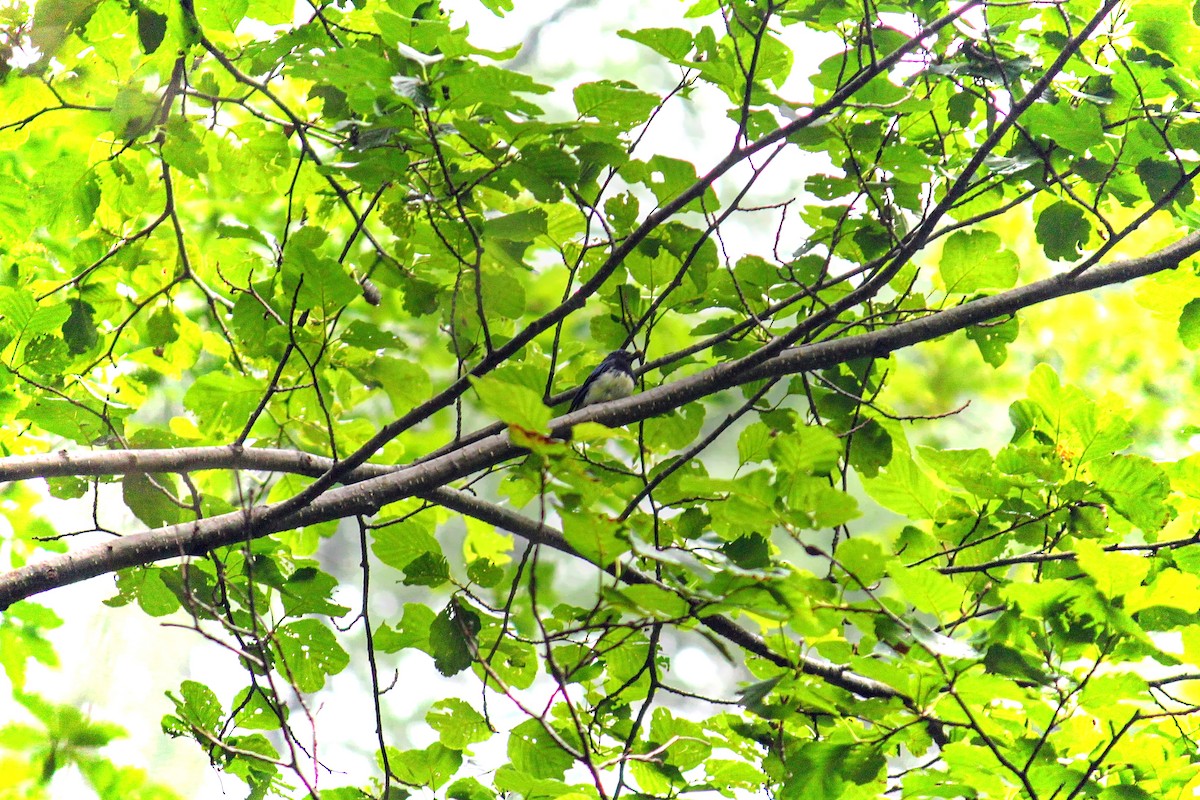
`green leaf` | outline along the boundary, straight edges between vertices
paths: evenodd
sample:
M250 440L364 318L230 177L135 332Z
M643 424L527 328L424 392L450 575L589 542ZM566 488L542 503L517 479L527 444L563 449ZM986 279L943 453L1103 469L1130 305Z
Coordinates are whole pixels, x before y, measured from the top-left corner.
M408 349L402 339L390 332L382 329L379 325L369 323L362 320L354 320L343 329L340 337L342 342L366 350L404 350Z
M1076 560L1080 568L1091 577L1102 594L1113 599L1119 598L1140 585L1149 571L1150 564L1143 556L1134 554L1105 552L1096 542L1080 541L1075 546Z
M326 615L336 617L344 615L349 611L348 607L331 602L331 598L339 585L338 580L331 575L311 566L304 566L297 569L287 577L280 591L285 610L291 615L296 616L309 613Z
M886 508L912 519L933 519L939 506L945 501L945 495L907 454L895 453L885 469L881 470L878 478L863 480L864 488L871 497Z
M486 376L481 378L472 378L472 385L481 402L489 412L507 424L531 432L546 432L553 412L544 403L539 395L524 386L505 381L495 376Z
M479 618L474 612L456 602L452 601L437 615L429 629L429 642L430 650L435 660L435 666L442 675L449 676L456 674L469 667L477 647L475 643L480 627Z
M1050 433L1057 438L1065 455L1081 464L1105 457L1128 446L1131 440L1131 431L1121 408L1096 403L1082 391L1072 386L1063 386L1054 372L1048 365L1040 364L1034 369L1029 382L1029 397L1039 405L1049 424L1054 426Z
M389 764L395 772L396 777L405 784L412 786L426 786L435 790L445 784L459 768L462 762L462 754L459 750L450 748L436 742L423 750L415 750L399 751L389 748Z
M786 775L780 798L812 800L843 797L847 783L865 784L886 767L886 763L877 749L869 746L808 741L799 743L785 761Z
M464 750L471 744L487 741L493 735L493 731L485 718L463 700L453 698L435 702L426 716L426 721L439 735L439 741L447 747L456 750Z
M994 644L988 648L983 661L985 668L990 672L1015 678L1028 680L1043 685L1051 683L1052 679L1047 669L1036 661L1035 657L1003 644Z
M786 503L792 511L789 515L794 523L808 528L819 529L840 526L860 516L857 500L849 493L829 485L827 478L798 476L781 482L786 488Z
M152 126L158 106L156 97L135 84L127 84L118 90L113 101L108 129L124 140L133 140L147 133Z
M1158 608L1179 609L1192 616L1200 612L1200 576L1170 568L1166 568L1156 573L1147 585L1136 586L1125 595L1123 609L1132 615L1146 608Z
M739 460L741 464L760 462L769 458L768 448L771 440L771 431L764 423L753 423L745 428L739 436L738 441L738 448Z
M31 338L37 335L56 331L67 322L73 311L73 307L70 303L49 304L39 305L30 293L14 287L0 287L0 313L3 317L3 324L17 338Z
M618 35L626 39L637 42L649 48L663 56L673 63L679 64L684 62L692 52L693 44L693 35L682 28L645 28L637 30L624 30L618 31Z
M508 741L508 757L514 769L534 778L561 780L574 761L570 754L563 750L547 731L542 720L528 719L518 724L511 730Z
M167 137L161 148L166 162L189 177L196 178L209 170L209 159L203 143L191 126L184 122L172 120L167 127Z
M661 100L656 96L639 90L635 85L626 81L599 81L579 85L574 90L573 94L575 106L580 116L594 118L602 123L618 125L626 129L644 122Z
M482 273L483 303L488 312L510 319L518 319L526 310L527 299L525 290L521 282L508 272L496 269L488 269Z
M167 616L179 610L181 605L177 596L164 582L163 570L150 567L136 567L122 572L117 575L117 588L122 595L136 597L139 607L150 616L155 617Z
M921 447L917 449L923 462L932 468L942 481L960 486L979 498L1001 499L1007 496L1013 483L998 470L995 457L985 449L962 450L942 449L930 447Z
M650 440L672 448L681 448L696 440L705 421L705 412L702 404L692 403L670 414L648 419L640 426ZM586 424L577 426L576 430L581 431L586 428Z
M395 631L382 625L375 634L376 647L385 652L395 652L407 648L415 648L431 653L430 642L430 632L436 616L432 609L425 605L416 603L409 603L404 606L404 611L399 630Z
M1099 109L1095 104L1060 102L1056 103L1036 103L1023 119L1027 120L1033 129L1038 130L1040 136L1055 146L1069 149L1082 156L1101 143L1105 135Z
M129 509L148 527L155 528L177 523L185 520L185 511L180 507L177 495L178 489L174 475L156 475L150 476L136 473L126 476L122 481L122 498Z
M235 719L239 727L254 730L277 730L281 728L280 714L286 720L289 715L289 706L280 706L269 701L261 689L254 687L247 687L236 694L232 704L233 708L238 709Z
M189 728L193 726L205 731L214 732L218 730L222 711L221 706L214 692L207 686L196 681L186 680L180 685L180 693L177 697L168 691L167 696L174 704L177 718L165 717L163 723L164 731L168 728L169 722L172 729L182 733L190 733ZM175 727L182 723L182 728Z
M340 787L336 788L322 788L319 792L319 800L372 800L372 796L361 789L353 787Z
M1180 205L1189 205L1194 196L1194 191L1188 184L1188 176L1178 165L1160 162L1147 158L1138 163L1136 170L1151 200L1158 202L1173 196Z
M532 208L489 219L484 222L483 229L484 236L489 238L513 241L528 242L539 236L547 234L547 214L542 208Z
M1193 53L1200 49L1200 31L1197 27L1193 14L1187 6L1182 6L1169 0L1141 0L1128 11L1128 20L1132 25L1135 39L1147 47L1165 55L1177 64L1185 64Z
M248 17L270 24L279 25L292 22L293 6L289 5L287 0L254 0L247 12Z
M90 749L102 747L114 740L128 735L124 729L115 724L91 720L84 712L74 706L54 703L34 694L14 691L12 698L23 706L44 725L47 734L69 758L71 749Z
M1003 248L1000 236L990 231L959 232L952 233L944 244L939 268L941 277L947 291L956 293L969 294L988 289L1008 289L1015 285L1018 273L1019 263L1016 254Z
M1104 788L1097 796L1099 800L1151 800L1155 796L1135 785L1129 784L1119 784Z
M827 428L807 426L789 434L778 434L771 440L770 449L773 462L781 470L812 475L827 474L836 467L843 453L843 443Z
M891 436L883 425L872 419L860 424L850 440L849 464L864 477L872 478L877 476L879 469L889 463L893 454L893 442Z
M404 583L408 585L415 585L433 587L441 586L449 580L449 565L446 559L439 553L426 552L419 555L404 566L405 575Z
M485 559L476 559L467 566L467 576L470 581L482 587L489 588L497 587L504 577L504 573L501 568L489 560Z
M569 512L564 510L560 513L563 520L563 534L569 545L591 562L602 566L613 563L617 558L629 550L627 538L618 524L606 515Z
M392 404L393 411L397 416L405 414L428 399L432 393L432 382L426 370L414 362L390 357L374 358L369 367L371 376L383 388Z
M491 11L498 16L503 16L504 12L510 11L514 9L513 0L481 0L482 4ZM450 795L452 798L456 795Z
M497 794L474 778L460 778L448 787L446 793L447 800L495 800Z
M28 600L23 600L12 604L5 610L3 619L18 620L28 626L36 628L53 629L63 625L64 621L57 613L50 608Z
M179 341L179 318L168 307L163 307L152 313L147 321L147 327L148 343L157 346L163 346Z
M1008 353L1008 346L1017 342L1020 328L1018 318L1014 316L1006 319L968 327L966 331L967 338L975 343L984 359L990 366L998 368L1006 362Z
M1191 350L1200 349L1200 299L1195 299L1188 302L1184 308L1179 318L1178 329L1179 336L1184 346Z
M620 171L622 176L632 183L642 183L653 193L657 201L661 204L669 203L697 182L696 167L688 161L659 155L651 158L646 162L629 162ZM719 203L710 186L704 193L700 201L694 202L687 207L689 210L714 209L719 207Z
M286 674L299 690L305 692L316 692L324 686L327 677L341 672L349 663L349 656L337 642L332 632L317 619L304 619L285 624L278 629L273 640L280 657L286 665Z
M936 615L940 617L958 613L962 608L965 600L963 590L947 577L929 568L908 568L894 562L888 565L887 572L897 585L904 600L914 606L917 610Z
M762 715L769 712L766 701L783 679L780 675L765 680L755 682L743 687L738 691L739 701L743 706L757 714Z
M1038 215L1035 230L1037 238L1047 257L1053 260L1071 261L1077 258L1091 237L1091 228L1085 219L1084 212L1078 207L1065 201L1059 201L1042 210Z
M315 228L307 227L293 234L284 250L283 274L281 303L286 307L295 307L298 311L313 310L329 315L359 297L359 287L338 262L331 258L320 256L318 251L328 236L325 232Z
M94 308L86 302L78 300L73 300L68 302L71 310L67 320L63 323L62 334L70 352L77 355L91 350L99 340L99 336L94 319Z
M1175 515L1166 502L1170 492L1170 482L1165 473L1149 459L1140 456L1122 455L1097 460L1090 465L1098 486L1111 501L1116 511L1146 532L1151 533L1159 530Z
M662 619L682 618L690 612L689 604L677 594L653 585L624 586L621 590L611 590L611 596L620 599L622 605L626 605L639 613Z
M30 405L21 409L18 416L31 422L46 431L79 443L91 444L111 435L112 431L101 418L89 409L55 397L40 397ZM117 423L115 427L120 430L119 419L114 420L110 419L109 423Z
M502 532L493 525L471 518L464 520L466 527L466 536L463 542L464 556L471 562L482 559L499 564L507 563L510 559L510 554L513 548L513 536Z
M265 387L249 376L216 372L211 372L197 378L186 392L183 399L184 406L196 416L198 427L213 440L221 440L244 426L261 399Z
M399 570L405 570L415 559L427 554L442 556L442 550L437 540L423 523L420 517L406 519L391 525L376 527L373 532L372 552L381 562Z
M868 538L853 538L842 541L835 552L836 560L864 586L869 586L880 580L888 565L888 560L879 542Z

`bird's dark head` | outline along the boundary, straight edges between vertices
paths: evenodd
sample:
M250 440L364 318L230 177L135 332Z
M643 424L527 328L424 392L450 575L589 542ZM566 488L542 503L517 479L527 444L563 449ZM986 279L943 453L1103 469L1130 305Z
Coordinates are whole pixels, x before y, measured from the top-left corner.
M642 359L645 356L639 351L635 350L631 352L624 350L617 350L610 353L605 360L614 366L618 366L623 369L631 371L634 362Z

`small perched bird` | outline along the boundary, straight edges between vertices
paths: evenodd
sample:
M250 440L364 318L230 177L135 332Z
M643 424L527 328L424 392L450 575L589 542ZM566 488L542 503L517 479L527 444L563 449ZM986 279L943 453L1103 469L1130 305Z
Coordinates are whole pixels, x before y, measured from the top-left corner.
M642 354L638 351L630 352L619 350L609 353L593 371L578 389L572 401L569 411L573 412L586 406L627 397L633 393L635 382L632 367L635 360L642 358ZM569 430L565 439L571 439Z

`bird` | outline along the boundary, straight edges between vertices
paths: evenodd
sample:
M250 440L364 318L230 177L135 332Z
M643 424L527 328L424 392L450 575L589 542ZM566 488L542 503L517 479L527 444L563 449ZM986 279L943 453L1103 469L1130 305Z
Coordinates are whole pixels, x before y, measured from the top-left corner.
M636 385L632 367L634 361L643 358L639 351L616 350L608 354L577 389L568 412L573 412L590 405L606 402L631 396ZM572 437L569 429L564 437L567 441Z

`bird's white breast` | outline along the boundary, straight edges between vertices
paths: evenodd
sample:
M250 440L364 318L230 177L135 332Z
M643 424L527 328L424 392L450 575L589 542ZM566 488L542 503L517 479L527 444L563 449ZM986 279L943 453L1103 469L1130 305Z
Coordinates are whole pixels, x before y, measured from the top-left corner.
M596 378L588 389L586 404L591 404L605 402L630 396L634 388L634 382L630 376L619 372L606 372Z

